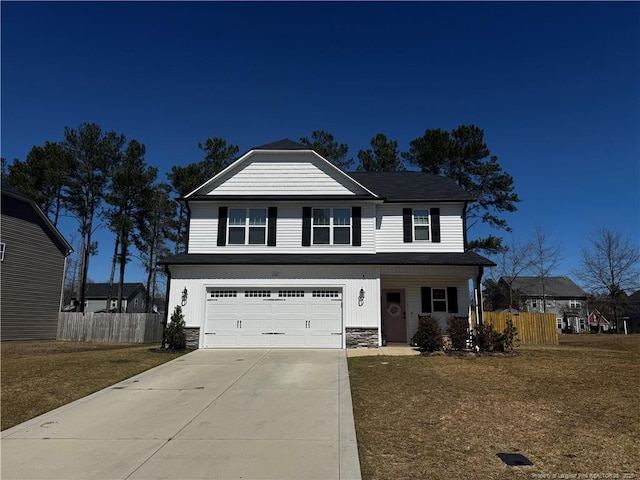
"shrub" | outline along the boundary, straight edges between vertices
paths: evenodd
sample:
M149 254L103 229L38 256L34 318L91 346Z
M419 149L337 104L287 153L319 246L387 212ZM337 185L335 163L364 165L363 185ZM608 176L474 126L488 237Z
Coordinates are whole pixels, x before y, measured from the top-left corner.
M500 348L499 336L492 324L482 324L476 328L474 338L474 344L479 351L489 352L501 349Z
M442 332L438 320L429 316L419 316L419 324L418 329L412 339L412 343L418 347L422 351L431 352L442 349L443 343Z
M452 348L456 350L464 350L467 346L467 340L469 339L468 320L466 317L450 317L447 321L447 332L450 338Z
M170 324L166 328L164 334L164 339L169 349L178 350L182 350L186 348L186 337L184 316L182 312L181 306L176 306L172 315Z

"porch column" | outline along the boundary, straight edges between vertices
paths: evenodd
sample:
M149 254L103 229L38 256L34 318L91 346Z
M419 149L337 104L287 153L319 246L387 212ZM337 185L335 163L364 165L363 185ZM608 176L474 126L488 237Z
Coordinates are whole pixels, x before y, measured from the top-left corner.
M483 310L482 289L482 285L483 267L479 266L478 274L476 278L473 279L475 303L476 316L477 322L476 320L477 326L483 325Z

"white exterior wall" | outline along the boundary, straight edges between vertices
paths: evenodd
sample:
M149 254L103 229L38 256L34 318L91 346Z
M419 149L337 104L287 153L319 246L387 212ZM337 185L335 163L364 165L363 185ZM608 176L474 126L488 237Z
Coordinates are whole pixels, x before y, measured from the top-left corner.
M217 247L218 209L220 205L232 208L256 208L256 203L228 203L220 204L212 202L190 203L191 211L191 217L189 231L189 253L308 253L312 254L323 253L375 253L375 216L373 203L362 205L361 216L361 246L357 247L346 245L313 245L306 247L302 246L302 206L321 207L350 207L355 206L344 202L324 202L320 205L311 201L306 203L294 204L280 204L276 202L260 205L262 207L277 206L278 210L276 238L276 246L258 245L228 245L221 247Z
M182 291L187 288L188 295L186 305L182 306L186 327L198 327L202 328L206 313L206 290L210 287L283 287L298 288L304 286L329 286L343 288L343 327L361 327L380 328L380 291L379 270L377 266L261 266L239 265L203 266L170 266L171 274L168 317L172 314L176 305L181 305ZM365 290L365 300L362 306L357 305L360 289Z
M421 287L443 288L450 287L457 287L457 295L458 311L457 315L464 316L468 315L470 303L470 295L469 279L477 275L477 267L417 267L383 266L381 270L381 292L386 289L405 289L406 317L409 342L418 327L418 316L422 314L422 302ZM439 320L443 333L446 333L447 320L454 313L436 312L428 314Z
M417 204L386 204L378 205L376 214L377 218L376 247L376 252L464 252L463 220L462 216L464 203L439 203ZM428 241L416 241L409 243L403 243L403 208L426 208L440 208L440 220L441 242L435 243Z
M285 161L256 159L234 175L221 183L207 195L276 195L280 194L295 195L355 195L352 191L334 179L335 172L329 172L329 168L317 161L311 162L307 159Z

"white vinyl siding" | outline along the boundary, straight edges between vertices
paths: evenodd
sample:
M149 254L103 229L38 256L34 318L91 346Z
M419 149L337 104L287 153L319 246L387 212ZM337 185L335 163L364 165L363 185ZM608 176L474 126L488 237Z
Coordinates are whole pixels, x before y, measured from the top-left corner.
M169 317L177 304L181 304L182 289L187 288L188 298L186 305L182 306L187 327L202 327L206 312L206 301L207 289L212 290L228 291L234 287L245 287L249 285L259 290L263 287L277 286L279 291L292 291L305 287L318 287L323 290L329 287L341 288L343 298L343 327L380 327L380 291L379 268L375 266L275 266L222 265L210 266L175 266L171 267L171 285L169 295ZM360 289L364 289L365 295L363 304L359 306L358 299Z
M231 169L227 178L220 178L211 185L208 195L289 195L348 195L363 194L367 192L312 153L292 152L273 154L266 152L261 152L252 155L240 169Z
M435 203L426 205L422 204L383 204L377 206L376 221L376 252L464 252L463 218L462 220L463 203ZM403 243L403 208L411 208L417 211L434 208L440 208L440 236L441 240L438 244L431 241L415 241L408 243Z
M438 275L438 270L446 270L446 267L435 267L433 276L429 275L426 268L420 269L404 268L409 275L395 274L386 275L382 273L381 290L388 289L405 289L406 295L406 317L409 342L416 331L418 326L418 315L422 314L422 302L421 287L430 287L434 289L444 289L446 294L446 287L457 287L458 315L467 315L470 302L470 295L468 282L463 273L464 269L450 266L449 276ZM443 332L446 332L447 320L452 314L445 312L431 312L431 316L438 319ZM426 274L417 275L412 273L420 271ZM456 270L460 272L461 276L455 274ZM383 272L386 268L382 267Z
M221 247L217 247L218 209L218 204L211 202L190 202L191 214L189 237L189 253L313 253L375 253L375 229L374 204L362 205L361 214L361 246L343 245L322 245L302 246L302 208L309 205L272 202L265 206L277 206L276 246L258 245L226 245ZM344 208L350 206L341 201L334 204L327 204L327 207ZM253 205L243 204L232 205L227 203L228 208L249 208Z

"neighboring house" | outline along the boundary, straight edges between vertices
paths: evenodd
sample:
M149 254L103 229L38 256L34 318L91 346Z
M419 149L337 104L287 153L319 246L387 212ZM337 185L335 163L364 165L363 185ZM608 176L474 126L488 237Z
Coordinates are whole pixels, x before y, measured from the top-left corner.
M608 331L610 327L610 323L597 309L593 309L588 317L588 323L590 328L596 331Z
M1 275L0 302L1 315L0 332L1 340L35 340L56 338L58 319L62 298L62 293L67 257L73 250L69 244L33 200L10 185L2 182L0 258L0 271Z
M484 257L465 250L465 210L474 198L447 178L419 172L345 173L302 144L284 140L250 150L221 172L182 199L189 213L188 251L163 260L169 274L167 317L181 304L190 336L199 348L247 347L344 348L350 346L379 346L385 341L409 343L418 326L418 315L431 313L445 328L447 317L468 315L470 305L469 282L478 290L484 267L495 265Z
M573 333L588 332L589 328L587 321L587 293L567 277L545 277L544 286L540 277L516 277L511 286L515 297L519 298L521 311L528 312L543 312L556 314L558 331L568 331ZM509 283L507 278L503 277L499 281L500 285L508 291Z
M123 283L123 298L122 313L145 313L146 290L145 286L141 283ZM103 312L107 311L107 307L106 303L108 299L109 283L88 283L85 298L85 313L96 312ZM117 312L117 304L119 285L115 282L112 288L109 311L113 312Z

